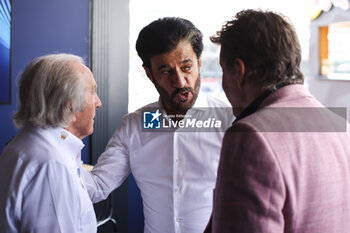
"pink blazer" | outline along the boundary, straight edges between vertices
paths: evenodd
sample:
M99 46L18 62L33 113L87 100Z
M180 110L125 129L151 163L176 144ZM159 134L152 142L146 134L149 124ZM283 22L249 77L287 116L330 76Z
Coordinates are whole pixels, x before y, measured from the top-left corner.
M212 220L212 228L208 228L206 232L226 233L293 233L350 233L350 135L347 131L348 125L344 119L326 109L301 85L289 85L278 90L267 97L256 112L237 122L226 132L223 142L214 197Z

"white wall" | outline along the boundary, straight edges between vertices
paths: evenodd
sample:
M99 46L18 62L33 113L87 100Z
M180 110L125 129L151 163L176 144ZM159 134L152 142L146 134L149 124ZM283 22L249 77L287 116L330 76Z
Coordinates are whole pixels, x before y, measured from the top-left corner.
M318 51L319 45L318 31L318 27L323 25L327 25L331 22L337 22L350 21L350 10L345 11L339 8L332 7L334 8L330 11L322 14L316 19L311 22L310 27L310 36L309 59L309 74L306 80L308 87L311 93L323 104L328 107L346 107L347 111L348 121L350 114L350 81L332 80L326 79L319 76L319 55Z

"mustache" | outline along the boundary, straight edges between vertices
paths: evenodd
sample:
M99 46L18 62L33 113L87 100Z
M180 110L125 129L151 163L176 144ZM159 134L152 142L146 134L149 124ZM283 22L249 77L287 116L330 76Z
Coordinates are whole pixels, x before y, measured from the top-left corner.
M172 99L178 94L184 92L188 92L192 93L193 96L194 94L194 89L190 87L184 87L182 88L177 88L171 95L171 99Z

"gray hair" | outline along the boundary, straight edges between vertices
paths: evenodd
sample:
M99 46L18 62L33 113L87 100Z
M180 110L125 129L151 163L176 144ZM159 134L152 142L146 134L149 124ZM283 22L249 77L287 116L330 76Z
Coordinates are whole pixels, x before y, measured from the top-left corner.
M13 119L16 126L20 128L26 125L31 125L39 127L50 126L59 127L67 127L71 121L74 114L84 109L85 105L85 92L82 77L82 72L74 68L73 65L79 63L84 65L83 59L78 56L70 54L52 54L39 57L31 61L25 68L20 76L19 87L19 106L17 112L13 115Z

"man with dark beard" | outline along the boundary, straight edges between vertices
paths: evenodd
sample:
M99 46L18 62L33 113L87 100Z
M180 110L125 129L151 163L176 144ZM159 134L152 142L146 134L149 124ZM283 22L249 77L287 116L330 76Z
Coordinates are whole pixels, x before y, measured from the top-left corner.
M228 114L223 108L228 107L219 100L204 95L200 90L200 80L201 54L203 49L202 34L190 21L180 18L162 18L151 23L142 29L137 40L136 47L138 53L143 62L143 67L148 77L154 84L160 95L159 100L125 116L121 125L115 132L109 142L105 151L100 157L92 172L85 171L83 175L92 201L96 202L106 198L110 192L121 185L131 172L135 178L143 199L143 208L145 220L144 227L144 232L162 233L167 232L198 233L203 231L210 216L212 208L212 194L215 184L221 144L226 122L232 122L232 113ZM222 123L220 130L209 131L217 123ZM207 123L206 131L200 130ZM207 119L201 122L197 119ZM208 119L203 116L211 116Z

